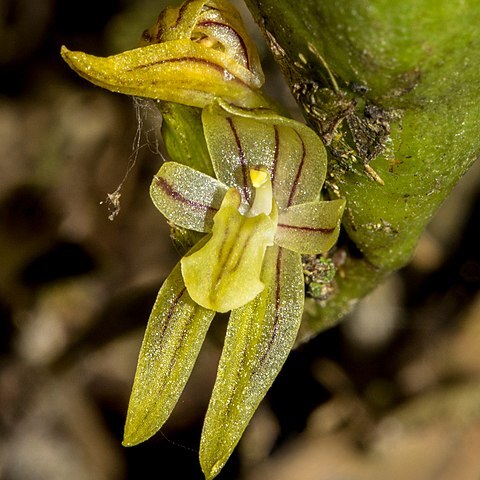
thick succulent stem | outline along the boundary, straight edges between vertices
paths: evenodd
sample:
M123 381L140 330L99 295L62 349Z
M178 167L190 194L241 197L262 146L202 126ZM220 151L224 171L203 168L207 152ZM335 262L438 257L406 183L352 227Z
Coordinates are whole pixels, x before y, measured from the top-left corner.
M323 307L313 303L307 307L305 336L333 324L388 273L408 263L419 237L441 203L480 153L480 116L478 66L480 62L479 9L476 1L422 0L386 1L336 0L331 2L316 0L247 0L247 4L264 31L272 49L308 121L324 139L329 153L329 173L328 182L330 194L347 198L347 206L343 224L349 240L362 255L348 256L338 283L338 292Z

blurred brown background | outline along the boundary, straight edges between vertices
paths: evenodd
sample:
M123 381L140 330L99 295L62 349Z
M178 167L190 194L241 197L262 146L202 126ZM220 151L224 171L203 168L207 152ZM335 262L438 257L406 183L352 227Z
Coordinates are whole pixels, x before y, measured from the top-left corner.
M103 55L134 47L142 30L152 24L166 2L151 0L0 0L0 478L8 480L123 480L147 478L201 479L197 452L201 426L214 377L226 318L217 318L187 389L171 419L156 437L140 446L127 449L121 446L123 423L141 338L156 292L178 257L169 241L167 224L151 203L148 194L149 181L163 160L157 143L159 120L154 109L136 108L132 99L101 90L76 77L59 58L60 45ZM339 325L294 351L219 479L256 480L463 480L480 479L480 302L479 216L480 170L477 162L442 208L420 242L411 264L386 282ZM113 222L105 197L116 190L135 159L121 191L121 210ZM275 71L270 71L267 58L267 75L278 96L287 97Z

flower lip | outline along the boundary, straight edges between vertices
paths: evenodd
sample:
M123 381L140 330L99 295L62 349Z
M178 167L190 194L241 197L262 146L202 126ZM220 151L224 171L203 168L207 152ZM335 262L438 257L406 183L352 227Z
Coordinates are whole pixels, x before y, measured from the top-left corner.
M181 262L184 281L191 298L202 307L220 312L226 312L243 306L255 298L264 289L264 284L260 279L266 247L273 246L276 227L276 215L268 216L262 210L255 214L250 214L256 206L255 202L246 214L240 213L241 195L237 188L233 187L227 191L220 208L215 216L211 237L200 249L182 258ZM267 180L262 186L270 186L270 210L272 209L271 182Z

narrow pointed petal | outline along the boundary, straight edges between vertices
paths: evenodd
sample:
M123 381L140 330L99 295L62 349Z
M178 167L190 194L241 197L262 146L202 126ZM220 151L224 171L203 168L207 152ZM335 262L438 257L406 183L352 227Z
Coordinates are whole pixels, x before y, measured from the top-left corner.
M150 317L141 349L133 387L130 399L123 442L124 446L131 446L144 441L156 433L170 415L188 379L215 312L203 308L192 301L184 285L179 265L176 266L161 288Z
M150 192L153 203L166 218L178 226L200 232L209 232L213 225L213 218L220 208L223 198L228 190L226 186L217 180L187 166L173 162L166 162L162 166L152 182Z
M301 259L299 254L275 246L267 249L262 277L266 286L263 292L247 305L232 312L227 329L225 344L219 364L217 378L207 413L201 439L200 452L200 459L203 471L207 480L214 478L225 464L240 438L258 405L270 387L286 359L294 343L300 323L303 310L304 288Z
M317 200L326 175L326 153L322 142L313 131L301 123L285 118L266 108L244 109L221 102L221 106L215 105L204 109L202 116L206 141L217 178L228 185L237 187L242 193L243 200L249 202L251 195L251 187L248 177L249 168L259 164L263 165L270 171L275 198L280 210L293 205Z
M280 213L274 242L281 246L300 253L311 254L316 254L328 251L335 243L339 234L341 219L345 205L345 199L339 199L330 201L320 201L301 204L292 206Z
M220 209L214 219L214 224L211 237L201 249L192 254L181 258L182 273L190 296L198 303L206 308L221 312L225 312L244 305L253 299L257 294L263 290L264 285L260 278L264 256L267 246L272 245L275 231L275 223L269 216L262 214L252 217L242 215L238 210L240 203L240 195L237 190L232 188L227 193Z
M107 57L98 57L80 52L69 51L66 47L62 47L61 53L64 59L74 71L94 84L112 91L124 94L175 102L202 108L214 101L218 97L239 102L244 105L252 106L264 103L255 90L257 81L251 72L223 53L187 39L149 45Z

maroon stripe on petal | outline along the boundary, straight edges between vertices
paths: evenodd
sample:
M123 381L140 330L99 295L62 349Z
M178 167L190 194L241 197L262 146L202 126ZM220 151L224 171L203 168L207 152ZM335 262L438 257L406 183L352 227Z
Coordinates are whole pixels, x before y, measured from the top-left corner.
M172 319L176 309L183 295L187 293L185 285L183 287L172 301L166 318L163 323L161 331L159 333L159 337L162 339ZM173 364L171 364L169 370L170 372L173 367Z
M273 328L272 332L270 336L269 342L265 351L259 360L252 374L257 374L262 367L266 359L269 355L277 339L278 331L278 327L280 312L281 282L282 249L283 248L279 248L278 251L276 263L275 280L275 284L274 319Z
M244 81L235 76L230 72L222 66L208 60L201 58L190 56L186 56L184 57L172 58L160 60L152 62L145 64L137 65L126 70L128 72L151 67L168 63L193 63L202 64L207 66L221 73L224 77L228 74L232 79L234 81L243 85L248 86ZM156 83L155 81L151 81L151 83Z
M166 321L165 322L161 333L164 334L167 327L172 318L176 308L181 298L184 294L186 291L186 287L184 286L171 303L170 308L168 312Z
M170 364L169 363L168 373L165 378L166 379L165 384L178 359L177 353L184 344L184 341L190 326L195 317L196 314L199 307L197 304L195 307L190 313L188 317L185 322L185 326L182 331L182 335L178 341L175 349L175 353L172 357ZM185 286L183 288L175 300L169 312L168 318L169 322L173 314L174 310L183 295L188 293Z
M273 126L274 130L274 155L271 176L272 184L272 188L275 189L275 187L274 187L277 170L279 155L279 145L280 141L278 128L277 124Z
M177 190L175 190L173 186L168 183L164 178L155 176L154 179L156 185L164 192L169 196L175 200L180 202L190 207L196 208L201 210L214 212L217 213L218 209L206 204L192 200L186 197Z
M298 230L300 230L308 232L317 232L325 234L330 234L334 231L336 227L330 228L324 228L305 226L298 226L278 223L277 227L282 228Z
M234 137L237 149L238 156L242 170L242 190L245 201L248 202L250 201L250 193L248 187L248 177L247 166L245 157L245 153L241 145L240 139L232 118L227 116L228 123Z
M180 8L179 11L175 24L174 23L173 28L177 28L181 21L185 12L189 5L189 2L184 2Z
M276 275L275 277L276 281L275 304L275 320L274 333L272 336L272 341L269 343L272 343L276 335L280 306L281 282L281 275L282 253L283 251L281 247L278 250L276 266Z
M295 179L292 185L292 190L291 188L290 194L287 205L287 207L290 207L293 203L294 199L298 186L299 181L301 176L305 161L306 155L306 151L304 142L300 135L296 132L297 135L300 140L302 147L302 157L296 174Z
M247 48L245 42L241 36L234 28L227 24L211 20L205 20L198 23L197 26L210 27L219 27L223 29L228 30L229 32L234 34L240 44L246 63L246 68L250 70L250 63Z

